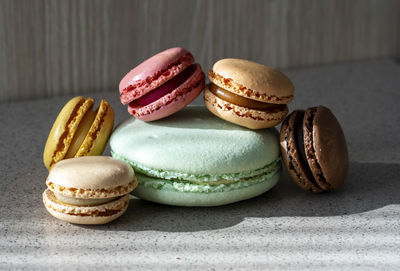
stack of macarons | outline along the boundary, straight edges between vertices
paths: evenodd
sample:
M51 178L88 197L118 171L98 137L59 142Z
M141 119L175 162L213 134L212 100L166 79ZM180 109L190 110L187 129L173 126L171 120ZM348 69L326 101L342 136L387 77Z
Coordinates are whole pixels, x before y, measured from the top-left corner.
M120 97L123 104L129 103L128 111L137 119L130 119L119 125L112 135L110 143L113 156L130 163L138 174L139 185L134 194L144 199L167 204L190 206L211 206L233 202L258 195L255 193L240 197L236 195L228 200L228 193L213 194L217 186L247 185L248 173L269 165L266 161L270 163L279 159L280 155L275 152L277 142L273 140L262 141L254 150L255 139L263 134L274 134L273 128L284 120L289 110L287 104L291 102L294 96L294 85L288 77L276 69L248 60L228 58L217 61L208 73L210 83L204 87L204 102L208 110L217 117L231 123L248 128L239 132L239 128L217 120L209 114L193 107L166 118L190 103L200 92L194 87L189 87L187 92L193 93L192 98L185 100L180 98L178 89L183 88L179 82L186 78L186 84L203 85L194 80L182 71L178 69L190 53L181 48L172 48L158 54L145 61L127 74L119 85ZM316 193L336 189L346 177L348 164L346 144L340 125L329 109L319 106L315 118L311 121L308 112L304 119L294 118L292 114L286 119L281 131L280 142L284 162L294 180L303 188ZM297 122L305 122L301 126L308 127L308 133L289 133ZM266 152L275 159L261 159L262 152ZM302 146L298 139L304 134L307 140ZM292 164L300 160L300 155L302 160L295 172ZM150 124L142 122L159 120ZM262 193L270 188L257 190ZM247 143L247 149L242 146L243 142ZM241 177L233 179L232 174ZM141 98L147 102L141 104ZM248 160L247 156L256 157ZM245 137L242 133L246 133L249 137ZM325 117L319 117L324 112Z
M178 47L165 50L144 61L126 74L118 85L121 103L128 106L128 113L134 116L119 124L112 133L114 114L108 103L103 100L96 112L90 111L94 100L78 97L73 99L62 109L51 130L44 152L44 163L50 171L47 183L48 188L43 195L44 203L51 214L63 220L75 223L106 223L121 215L126 209L129 199L127 194L131 192L137 197L158 203L181 206L214 206L227 204L257 196L271 189L279 180L282 159L292 178L303 189L316 193L334 190L340 186L347 174L348 158L345 137L338 121L329 109L322 106L301 110L296 110L286 117L289 110L287 105L294 98L294 85L288 77L276 69L251 61L239 59L223 59L216 62L208 73L210 83L205 86L205 76L200 65L196 63L192 54L185 49ZM204 90L204 106L187 106ZM113 158L100 156L109 137ZM280 134L274 127L283 121ZM83 180L77 181L79 175Z
M111 157L101 156L112 131L114 120L114 111L106 100L102 100L96 111L91 111L95 100L79 96L71 99L62 109L56 119L50 132L44 149L43 158L44 163L49 172L46 182L47 188L43 194L43 203L50 214L64 221L79 224L103 224L114 220L123 214L128 207L129 199L129 194L137 185L137 180L131 167L127 164Z

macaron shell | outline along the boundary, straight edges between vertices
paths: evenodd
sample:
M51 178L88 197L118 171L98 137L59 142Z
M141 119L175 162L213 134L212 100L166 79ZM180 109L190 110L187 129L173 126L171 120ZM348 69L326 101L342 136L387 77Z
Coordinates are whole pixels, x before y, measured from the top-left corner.
M94 103L94 100L90 98L87 99L80 96L72 99L66 104L60 112L49 134L45 147L43 155L43 159L45 166L49 169L56 163L64 158L75 135L81 121L84 117L87 111L91 110Z
M78 224L103 224L108 223L116 219L122 215L126 210L129 204L129 195L125 195L120 198L110 202L103 204L95 206L77 206L65 204L57 200L54 195L50 190L46 189L43 194L43 202L46 208L50 214L59 219L66 222Z
M111 135L110 144L112 152L125 159L155 170L163 170L202 175L207 174L214 175L234 173L259 169L271 163L280 156L279 143L276 129L270 129L254 131L232 124L216 117L203 106L189 106L169 117L155 122L145 122L132 118L120 124Z
M194 59L190 52L189 52L183 48L177 47L175 48L171 48L157 54L141 63L124 76L119 85L119 91L121 95L120 99L123 104L127 104L161 85L167 81L174 77L194 62Z
M148 200L153 202L178 206L194 207L217 206L224 205L258 196L271 189L278 181L281 173L277 173L271 178L263 182L235 190L223 192L207 193L192 193L188 192L186 193L168 190L157 189L140 185L134 190L134 195L142 199Z
M348 154L346 141L341 127L336 118L329 109L323 106L316 107L307 109L304 119L304 136L306 151L306 155L308 159L311 170L320 187L328 191L336 189L341 185L346 177L348 169ZM306 123L311 121L313 123Z
M54 189L54 192L60 193L66 196L79 196L79 194L86 194L87 196L94 197L98 194L98 197L113 197L128 193L133 190L133 185L136 181L132 167L123 161L111 157L103 156L86 156L76 158L66 159L56 164L49 173L46 183L50 189ZM53 187L61 186L60 190Z
M251 61L239 59L228 58L220 60L214 64L212 69L209 74L209 78L213 83L238 95L248 98L264 102L280 104L288 104L293 98L294 92L294 88L293 84L289 78L281 72L275 69Z
M79 150L91 127L96 116L96 112L89 110L81 121L79 126L72 141L64 158L70 158L74 157Z
M114 112L112 108L106 100L102 100L97 111L96 116L83 142L78 151L74 156L77 157L88 155L101 155L103 152L112 130L114 123Z
M203 73L199 64L194 64L196 65L196 69L192 76L190 77L178 87L170 93L166 95L152 103L146 106L136 106L131 103L128 107L128 111L130 114L143 121L151 121L163 118L172 114L180 110L190 103L200 94L204 87L205 77Z
M286 118L282 124L281 128L280 137L280 142L282 157L284 164L295 183L305 190L310 191L316 193L323 192L312 180L313 176L309 176L306 169L305 165L300 156L298 148L296 145L295 125L300 122L301 126L304 114L304 110L295 110Z
M206 87L204 91L204 99L206 107L215 115L225 120L238 125L246 127L250 129L262 129L272 127L280 123L286 115L289 107L285 106L283 111L267 111L251 109L237 105L231 103L221 99L215 95Z
M132 181L126 185L122 186L119 186L115 188L103 189L79 189L72 187L59 185L54 183L50 180L46 180L46 184L48 187L48 189L55 193L61 194L63 196L67 197L71 197L83 199L97 199L110 198L119 196L130 193L132 191L133 191L138 184L137 178L135 176Z

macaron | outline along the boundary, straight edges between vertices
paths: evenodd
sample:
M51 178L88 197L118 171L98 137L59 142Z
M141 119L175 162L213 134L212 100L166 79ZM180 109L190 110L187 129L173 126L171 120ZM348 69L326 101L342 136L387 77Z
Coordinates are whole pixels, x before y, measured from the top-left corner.
M55 164L63 159L75 157L95 155L101 155L105 147L112 130L114 123L114 112L109 103L105 100L101 100L99 107L94 112L92 109L95 101L91 98L87 98L79 96L70 100L61 110L53 125L48 137L43 154L43 160L47 169L51 169Z
M204 88L205 76L199 64L194 63L194 58L190 52L183 48L178 47L168 49L157 54L141 63L124 76L119 85L120 99L122 104L128 104L128 112L135 117L143 121L152 121L166 117L178 111L194 100Z
M280 143L282 155L284 163L292 178L299 186L305 190L317 193L335 190L344 182L348 171L348 155L347 146L344 134L338 121L331 111L331 110L323 106L309 108L306 110L296 110L286 117L281 127L280 136Z
M189 106L170 117L150 123L131 118L118 125L110 139L110 143L112 156L127 162L134 168L139 183L133 194L142 199L164 204L180 206L215 206L227 204L255 197L271 189L278 181L281 170L281 164L279 144L279 133L274 129L267 129L254 131L232 124L214 116L203 106Z
M211 82L205 89L204 94L204 99L206 107L215 115L227 121L252 129L261 129L271 127L280 123L286 115L288 111L287 104L293 99L294 93L294 87L290 79L281 72L277 70L258 63L246 60L229 58L220 60L214 64L208 75Z
M46 181L47 188L43 194L43 201L46 208L51 215L63 221L78 224L102 224L110 222L114 220L123 214L127 208L129 203L129 193L138 185L132 167L122 161L110 157L102 156L85 156L74 158L66 159L56 164L50 171Z

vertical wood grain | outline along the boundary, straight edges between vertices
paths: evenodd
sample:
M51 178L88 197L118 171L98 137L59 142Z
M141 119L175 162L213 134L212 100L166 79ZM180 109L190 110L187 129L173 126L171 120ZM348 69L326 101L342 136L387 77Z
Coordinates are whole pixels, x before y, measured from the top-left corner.
M379 57L400 57L400 0L341 0L333 1L306 0L300 1L280 0L150 0L146 1L112 0L87 1L81 0L0 0L0 101L69 94L81 94L112 89L117 91L119 81L125 73L148 57L164 49L175 46L182 46L190 50L206 72L217 59L228 57L245 58L276 67L304 66Z

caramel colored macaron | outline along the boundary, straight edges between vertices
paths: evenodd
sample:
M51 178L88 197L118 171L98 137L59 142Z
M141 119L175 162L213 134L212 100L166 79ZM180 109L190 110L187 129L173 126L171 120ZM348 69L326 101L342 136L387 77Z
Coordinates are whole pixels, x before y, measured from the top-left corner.
M278 70L250 61L239 59L222 59L215 63L208 75L211 82L205 89L204 94L205 105L212 113L219 117L232 123L252 129L261 129L271 127L280 123L286 115L288 111L287 104L293 99L294 93L294 87L290 79Z
M76 158L66 159L56 164L50 171L46 182L47 188L43 194L43 201L46 208L50 214L59 219L67 222L79 224L103 224L114 220L123 214L127 208L129 203L129 194L137 185L137 180L131 166L124 162L111 157L101 156L85 156Z
M105 147L112 130L114 122L114 112L112 108L106 100L102 100L98 108L94 112L92 109L95 101L91 98L87 98L79 96L72 99L63 107L54 123L47 140L43 155L43 160L46 168L51 169L55 164L63 159L91 155L101 155Z
M344 182L348 171L348 157L347 146L344 134L340 125L336 118L330 110L323 106L309 108L306 110L295 110L285 119L281 127L280 138L281 151L284 163L294 181L303 189L316 193L335 190Z

